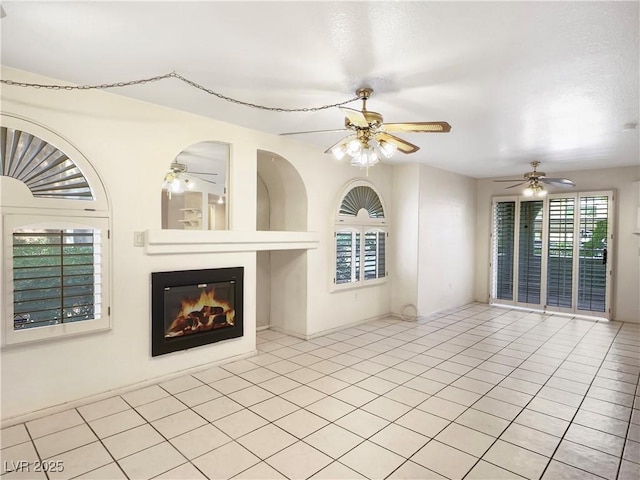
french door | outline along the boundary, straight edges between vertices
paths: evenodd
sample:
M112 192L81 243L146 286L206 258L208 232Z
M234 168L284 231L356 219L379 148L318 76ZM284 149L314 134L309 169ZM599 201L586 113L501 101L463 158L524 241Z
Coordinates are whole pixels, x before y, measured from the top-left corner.
M496 197L493 201L493 213L491 262L490 303L506 304L555 311L610 318L610 297L612 272L611 255L613 223L613 192L586 192L577 194L555 194L542 198L512 197Z

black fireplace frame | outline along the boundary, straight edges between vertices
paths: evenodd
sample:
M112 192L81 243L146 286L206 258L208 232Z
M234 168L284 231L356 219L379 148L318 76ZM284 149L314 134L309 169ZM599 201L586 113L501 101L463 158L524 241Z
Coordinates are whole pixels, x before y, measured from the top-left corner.
M223 268L162 272L151 272L151 305L152 309L151 322L151 357L188 349L243 336L243 287L244 267L234 267L230 268ZM235 283L234 295L235 323L233 327L218 329L214 329L189 335L165 338L164 290L168 287L188 286L205 283L209 284L234 281Z

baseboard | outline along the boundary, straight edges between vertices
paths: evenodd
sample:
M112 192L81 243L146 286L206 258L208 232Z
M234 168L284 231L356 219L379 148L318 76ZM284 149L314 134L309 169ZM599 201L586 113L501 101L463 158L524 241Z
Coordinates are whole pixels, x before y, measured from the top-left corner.
M271 327L268 325L264 326L256 327L256 331L262 331L267 330Z
M200 365L169 374L164 375L107 391L98 394L92 395L46 408L4 419L0 423L0 428L4 428L8 427L54 414L67 410L90 404L132 391L168 381L186 374L196 373L214 367L237 361L257 355L257 349L250 352L234 356L218 361Z

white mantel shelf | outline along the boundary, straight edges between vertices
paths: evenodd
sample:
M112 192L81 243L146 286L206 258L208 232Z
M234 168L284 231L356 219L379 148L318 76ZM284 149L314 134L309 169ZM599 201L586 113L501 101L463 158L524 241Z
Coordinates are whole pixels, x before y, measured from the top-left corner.
M222 230L217 231L179 230L162 230L156 229L145 231L145 253L149 255L176 254L193 254L231 252L247 252L271 250L289 250L314 249L318 247L319 239L319 232L264 231L244 231Z

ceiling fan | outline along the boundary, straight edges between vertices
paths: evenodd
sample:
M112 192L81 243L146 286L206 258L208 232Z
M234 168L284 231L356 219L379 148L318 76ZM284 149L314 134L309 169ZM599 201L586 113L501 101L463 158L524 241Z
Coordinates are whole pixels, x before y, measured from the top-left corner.
M213 184L217 184L217 182L201 177L201 175L217 175L217 173L197 172L189 172L186 164L174 160L171 164L169 169L165 175L162 187L167 193L170 200L172 193L181 193L185 190L190 190L195 188L196 184L195 179Z
M576 185L571 180L564 178L559 178L547 177L545 172L537 171L537 167L540 165L540 161L534 161L529 164L533 167L533 171L525 173L523 177L524 180L520 179L494 180L494 182L519 182L506 188L508 189L517 187L522 185L527 184L527 188L523 192L525 196L543 196L547 193L541 184L545 184L564 188L573 187Z
M418 151L419 147L394 135L389 132L420 133L448 133L452 127L446 122L420 122L384 123L381 113L366 110L366 102L374 92L372 88L361 88L356 91L356 95L362 100L362 111L340 106L340 109L345 116L345 128L341 129L284 133L280 135L288 135L308 133L332 132L349 130L353 132L329 148L324 153L332 153L336 158L341 159L346 155L352 159L351 164L356 166L367 167L371 166L378 162L381 157L389 158L397 151L408 154Z

